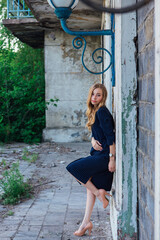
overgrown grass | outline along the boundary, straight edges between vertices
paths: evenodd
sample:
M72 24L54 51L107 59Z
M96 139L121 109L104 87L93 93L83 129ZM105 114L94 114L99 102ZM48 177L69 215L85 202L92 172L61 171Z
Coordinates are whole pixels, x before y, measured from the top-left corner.
M4 178L0 179L0 187L3 191L2 195L1 196L2 203L5 205L8 204L15 204L19 202L21 200L25 198L28 198L32 195L30 194L32 187L26 182L24 182L24 178L22 174L20 173L19 168L19 163L13 163L11 167L12 168L6 169L6 162L4 161L0 163L3 167L3 171L2 175L3 177Z

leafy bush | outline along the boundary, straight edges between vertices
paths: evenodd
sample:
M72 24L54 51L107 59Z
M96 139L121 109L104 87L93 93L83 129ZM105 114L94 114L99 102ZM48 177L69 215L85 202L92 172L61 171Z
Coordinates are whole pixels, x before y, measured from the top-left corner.
M17 39L4 27L0 26L0 35L5 37L0 39L0 142L5 142L16 141L30 143L36 142L40 142L42 135L42 131L45 127L45 111L49 103L52 103L55 107L58 99L52 99L47 103L45 103L45 91L44 68L44 56L43 49L33 49L27 45L23 44Z
M4 171L2 175L3 177L4 178L0 179L0 187L3 189L4 193L2 194L3 204L14 204L18 203L21 199L30 197L31 186L27 183L23 181L23 175L20 173L19 168L19 164L17 163L13 163L11 169L5 170ZM5 163L4 166L5 168Z
M23 46L16 52L11 51L13 50L5 49L0 51L0 130L1 134L0 137L0 141L4 142L13 141L35 142L39 142L41 139L42 130L45 126L45 107L46 109L45 98L44 71L43 66L43 52L41 49L35 50L27 46Z

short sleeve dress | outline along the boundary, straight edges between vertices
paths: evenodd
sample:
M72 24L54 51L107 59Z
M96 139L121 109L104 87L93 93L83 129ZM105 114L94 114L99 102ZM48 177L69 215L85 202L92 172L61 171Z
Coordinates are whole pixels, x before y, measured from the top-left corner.
M91 178L92 183L99 189L105 189L106 191L110 191L111 189L113 178L113 173L112 173L108 170L109 156L109 145L112 145L115 141L114 121L112 116L106 106L103 106L97 111L95 117L95 121L92 127L92 136L96 140L97 140L101 143L103 150L101 151L97 151L92 147L90 152L90 156L78 159L72 162L66 167L69 172L78 180L84 184Z

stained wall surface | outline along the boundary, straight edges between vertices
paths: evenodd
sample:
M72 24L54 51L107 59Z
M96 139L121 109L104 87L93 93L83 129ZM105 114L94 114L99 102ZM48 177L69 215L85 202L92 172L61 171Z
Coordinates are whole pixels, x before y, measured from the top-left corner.
M45 70L46 92L46 101L49 101L51 99L58 98L59 100L56 107L50 104L46 113L46 127L43 132L43 136L44 140L49 140L59 142L69 142L76 141L89 140L90 139L88 131L85 127L86 122L86 118L85 114L86 110L86 104L88 93L90 86L96 82L100 82L100 77L96 75L91 74L86 71L82 65L81 59L82 49L77 50L73 48L72 43L73 36L69 35L59 30L54 32L48 30L45 34ZM92 52L97 48L101 46L100 37L86 37L87 45L84 62L85 62L88 68L94 71L100 69L100 66L94 65L91 56Z

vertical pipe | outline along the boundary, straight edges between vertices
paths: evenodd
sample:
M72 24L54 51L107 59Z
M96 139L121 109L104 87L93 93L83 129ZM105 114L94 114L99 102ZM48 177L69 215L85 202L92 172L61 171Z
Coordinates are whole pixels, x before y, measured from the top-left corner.
M160 9L160 2L159 0L155 0L155 229L154 234L155 234L154 238L155 240L159 240L160 238L160 30L159 26L160 20L160 13L159 15Z

